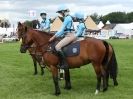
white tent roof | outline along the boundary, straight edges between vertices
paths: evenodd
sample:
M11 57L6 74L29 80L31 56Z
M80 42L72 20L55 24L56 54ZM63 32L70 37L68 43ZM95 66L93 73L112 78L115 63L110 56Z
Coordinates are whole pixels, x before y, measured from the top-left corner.
M102 21L100 21L98 25L97 25L99 29L103 29L102 28L104 25Z
M114 31L117 31L117 33L121 33L129 35L133 35L133 23L130 23L126 24L117 24L114 29Z
M111 24L109 20L105 23L107 24Z
M132 25L133 25L133 21L132 23L129 24Z
M131 24L117 24L120 25L122 28L127 29L133 29L133 23L129 23Z

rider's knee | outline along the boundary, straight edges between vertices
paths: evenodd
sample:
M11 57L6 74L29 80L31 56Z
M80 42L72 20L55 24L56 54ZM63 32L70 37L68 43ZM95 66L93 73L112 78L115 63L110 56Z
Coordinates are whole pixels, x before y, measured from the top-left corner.
M56 51L60 51L62 49L58 46L59 45L55 46Z

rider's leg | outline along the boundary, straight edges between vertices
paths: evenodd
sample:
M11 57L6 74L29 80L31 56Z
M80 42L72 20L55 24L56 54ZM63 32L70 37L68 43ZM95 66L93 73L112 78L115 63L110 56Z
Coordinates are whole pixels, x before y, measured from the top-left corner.
M64 37L55 47L56 51L62 50L61 49L61 48L67 45L73 41L76 40L75 34L71 33L70 35L70 33Z
M66 37L62 39L55 47L55 48L59 55L60 59L61 62L62 60L61 65L62 70L63 69L68 68L68 65L66 61L66 58L62 50L60 49L63 47L67 45L73 41L74 39L75 41L75 35L74 34L70 34L66 36L64 36Z

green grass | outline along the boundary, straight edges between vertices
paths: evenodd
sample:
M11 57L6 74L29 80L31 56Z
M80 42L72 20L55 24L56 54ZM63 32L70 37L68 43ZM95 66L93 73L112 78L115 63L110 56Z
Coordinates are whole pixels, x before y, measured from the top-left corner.
M60 85L62 94L58 97L53 95L54 91L54 87L53 82L51 75L51 73L47 70L45 70L45 75L43 76L40 75L40 68L38 68L39 74L35 76L33 74L33 66L32 61L29 55L28 54L23 54L19 53L19 49L20 43L10 43L0 44L0 99L133 99L133 47L133 40L109 40L109 41L114 47L116 54L118 62L119 68L119 72L118 79L119 85L118 87L114 87L112 83L112 80L110 80L110 86L107 92L103 93L104 92L100 92L98 95L94 95L96 83L96 80L95 73L91 65L85 66L79 69L76 69L70 70L71 74L72 90L68 91L63 88L64 86L64 80L60 81Z

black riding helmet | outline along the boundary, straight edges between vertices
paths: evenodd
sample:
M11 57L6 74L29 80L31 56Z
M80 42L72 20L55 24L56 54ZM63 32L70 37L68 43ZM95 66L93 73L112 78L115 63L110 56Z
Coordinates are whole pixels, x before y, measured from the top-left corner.
M40 16L47 15L45 12L41 12L43 13L40 13Z
M57 11L56 12L56 13L60 13L69 12L69 8L65 5L60 5Z

